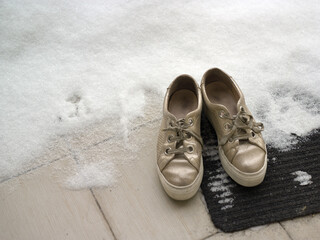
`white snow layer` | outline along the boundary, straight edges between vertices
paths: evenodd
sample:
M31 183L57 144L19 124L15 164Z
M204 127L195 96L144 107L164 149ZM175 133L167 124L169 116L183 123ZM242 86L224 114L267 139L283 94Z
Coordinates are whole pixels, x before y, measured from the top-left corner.
M227 174L223 168L220 162L218 163L218 167L216 170L219 174L214 175L212 171L209 174L209 178L210 182L208 183L208 187L210 187L210 191L217 194L214 196L219 199L218 202L221 206L221 210L225 210L233 207L234 196L231 190L235 185L234 183L230 181ZM215 161L220 158L219 157L218 148L211 143L211 144L204 147L203 154L205 156L210 156L210 160Z
M294 181L296 181L300 183L300 185L305 186L303 185L308 185L314 183L311 180L312 176L307 173L308 172L301 171L297 171L290 174L294 175L298 177L294 178Z
M227 173L225 173L222 167L222 166L216 171L222 172L222 173L215 176L211 176L208 180L213 180L207 185L209 186L211 191L215 193L217 193L216 196L219 200L218 199L218 203L222 205L221 210L225 210L233 207L233 203L234 199L233 195L231 191L231 188L235 186L235 184L229 181Z
M103 160L97 163L90 163L79 166L74 175L71 175L66 181L66 186L72 189L81 189L85 188L98 187L111 186L116 182L115 175L115 169L112 162Z
M304 135L313 129L320 127L320 27L320 4L316 1L167 1L148 1L56 0L3 0L0 4L0 113L0 180L18 173L24 165L30 164L42 150L50 147L49 143L60 135L82 128L86 125L106 119L125 136L134 119L145 114L146 94L151 93L154 98L162 98L166 88L177 75L187 72L199 81L204 71L212 67L220 67L235 78L245 95L248 104L256 118L265 124L264 136L268 142L282 149L289 148L295 138L290 134ZM78 174L86 179L96 174L84 174L81 169ZM89 170L94 173L94 167L88 165ZM75 178L74 183L82 185ZM160 107L153 112L162 111Z

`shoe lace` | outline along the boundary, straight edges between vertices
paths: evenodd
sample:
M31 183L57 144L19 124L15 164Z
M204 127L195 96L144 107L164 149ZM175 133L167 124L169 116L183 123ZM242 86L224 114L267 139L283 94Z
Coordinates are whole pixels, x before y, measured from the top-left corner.
M255 122L253 119L253 116L249 114L245 111L243 107L240 107L240 111L235 115L231 117L230 118L228 114L220 114L220 118L228 119L232 121L232 123L227 123L226 122L225 127L227 126L230 130L230 132L226 135L221 138L219 142L219 145L223 145L228 141L233 142L231 141L240 140L246 140L250 138L248 137L255 137L255 134L257 134L264 130L264 128L263 123L259 122ZM246 130L250 129L251 131L249 132Z
M194 147L190 146L186 146L188 147L183 146L183 141L189 139L193 136L203 147L203 142L201 137L190 129L188 129L189 127L193 125L193 120L191 119L190 118L188 122L184 119L181 119L175 122L170 122L170 126L162 131L174 131L176 135L170 135L168 139L169 142L177 141L175 148L176 149L172 149L170 148L166 149L166 154L182 154L185 152L192 152Z

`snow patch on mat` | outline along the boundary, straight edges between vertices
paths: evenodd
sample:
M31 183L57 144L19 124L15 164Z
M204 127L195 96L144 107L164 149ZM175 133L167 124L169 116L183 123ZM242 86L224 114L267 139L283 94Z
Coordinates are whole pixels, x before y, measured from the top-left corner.
M222 205L221 210L225 210L233 207L233 203L234 199L232 195L231 188L235 186L235 184L231 182L228 178L228 176L221 167L217 170L224 173L209 177L209 181L210 179L211 181L208 185L208 186L212 192L217 193L215 196L219 198L218 203Z
M298 1L200 1L196 0L186 1L153 0L131 1L72 0L68 1L16 0L2 0L0 11L0 73L0 179L5 179L18 173L34 163L36 158L42 158L43 151L50 150L52 142L98 121L106 121L121 136L122 145L132 145L127 136L138 119L146 115L159 117L162 105L146 110L147 95L162 102L165 91L170 82L179 74L188 73L200 81L202 74L211 67L220 67L234 77L244 93L248 105L257 120L264 122L265 128L264 134L266 142L282 149L289 149L296 140L296 135L303 136L313 129L320 127L320 67L320 27L320 6L317 1L302 2ZM114 162L111 156L108 161Z
M291 174L297 177L293 180L299 182L301 186L303 186L308 185L314 183L311 180L312 178L313 177L306 172L302 171L298 171L291 173Z
M235 185L235 184L230 181L227 174L219 161L218 163L219 165L218 169L215 171L219 173L217 175L213 175L208 178L208 180L212 182L208 183L208 187L210 187L210 191L216 193L215 197L219 199L218 203L222 205L221 210L225 210L233 207L233 203L234 199L231 190ZM219 158L218 150L216 146L208 144L204 150L203 153L204 156L209 156L211 161L217 161ZM212 172L208 174L211 176ZM213 140L208 140L211 141Z

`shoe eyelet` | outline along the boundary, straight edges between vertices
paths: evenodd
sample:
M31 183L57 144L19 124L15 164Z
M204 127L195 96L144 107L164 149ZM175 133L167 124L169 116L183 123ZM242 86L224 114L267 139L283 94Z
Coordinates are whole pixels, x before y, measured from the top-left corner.
M222 109L219 113L219 117L222 118L225 116L225 113Z
M191 127L192 125L193 127L193 119L191 118L190 117L188 121Z
M245 111L243 106L240 106L240 110L243 111Z
M173 142L172 141L173 135L169 135L167 141L169 143Z
M256 135L252 130L251 134L254 139Z
M234 142L234 139L230 138L227 140L232 143Z
M165 152L165 155L169 155L170 154L169 151L170 150L172 149L169 147L165 150L164 154Z
M189 146L187 147L188 153L192 153L194 150L193 146Z
M173 122L171 120L169 123L170 128L171 127L173 127Z
M229 124L228 122L224 124L224 129L229 131L231 128L230 122Z

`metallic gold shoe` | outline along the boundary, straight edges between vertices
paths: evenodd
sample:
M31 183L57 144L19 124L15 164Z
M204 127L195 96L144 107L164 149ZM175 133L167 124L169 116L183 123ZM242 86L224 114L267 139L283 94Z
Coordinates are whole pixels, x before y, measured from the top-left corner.
M200 126L202 106L202 100L201 91L198 85L193 78L187 75L180 75L171 84L167 90L165 97L163 109L163 117L158 138L157 151L157 164L158 174L162 185L169 196L177 200L185 200L190 198L195 195L198 190L202 180L203 174L202 149L202 139L200 135Z
M265 177L267 165L267 155L266 146L261 133L263 130L263 124L255 121L245 102L243 94L233 79L221 70L214 68L207 71L202 78L201 87L203 99L205 104L204 109L207 117L213 126L217 134L219 147L219 153L222 165L230 177L238 183L244 186L255 186L261 183Z

